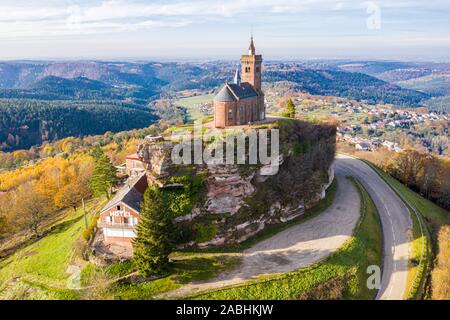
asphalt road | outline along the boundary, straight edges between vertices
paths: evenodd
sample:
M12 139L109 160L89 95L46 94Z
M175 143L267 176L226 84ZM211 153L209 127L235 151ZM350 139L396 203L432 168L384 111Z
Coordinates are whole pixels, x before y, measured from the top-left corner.
M325 258L342 246L352 235L360 216L360 201L358 192L348 179L343 174L338 172L336 176L338 180L338 187L333 204L319 215L299 224L282 231L271 237L256 244L237 256L242 257L242 261L235 269L222 273L217 277L204 282L189 284L178 289L162 295L157 298L175 298L212 289L220 288L245 282L263 275L287 272L309 266Z
M355 177L362 183L369 193L373 200L378 210L381 220L383 232L384 244L384 263L381 283L381 287L377 295L377 299L388 300L399 300L403 298L406 288L407 280L409 249L409 244L411 233L412 223L408 209L395 193L378 175L375 171L362 161L343 155L338 155L336 161L336 172L347 175L351 175Z

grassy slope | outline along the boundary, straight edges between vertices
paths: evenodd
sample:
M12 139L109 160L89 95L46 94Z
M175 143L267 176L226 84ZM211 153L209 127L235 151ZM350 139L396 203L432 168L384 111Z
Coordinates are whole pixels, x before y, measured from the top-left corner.
M75 290L61 289L66 286L69 275L65 272L71 260L75 242L79 239L83 230L84 222L80 209L76 214L72 214L70 218L61 223L48 235L32 244L25 247L6 259L0 262L0 289L8 291L4 298L43 299L74 299L87 298L116 299L150 299L155 295L175 289L193 280L206 280L235 265L239 259L233 256L213 255L206 252L202 253L197 252L193 254L188 252L175 253L172 273L166 277L156 280L133 284L122 281L111 283L115 279L134 272L135 268L131 262L117 263L102 268L87 263L81 273L81 286L90 288L86 290ZM245 243L240 247L228 248L224 251L240 251L288 227L317 215L330 206L334 199L337 182L333 182L327 194L326 198L304 215L287 223L271 227ZM89 211L93 212L102 206L91 202L88 206ZM21 280L15 282L16 277Z
M127 280L117 281L113 279L132 273L136 270L132 262L121 262L110 265L106 267L99 267L89 264L83 269L81 276L81 285L90 289L80 291L83 298L90 299L131 299L136 300L151 299L156 295L164 293L176 289L193 280L205 280L215 276L224 271L234 266L239 260L235 257L213 256L206 256L202 257L188 257L175 261L172 265L172 270L170 274L164 277L155 280L133 283ZM105 286L103 283L113 282Z
M25 247L0 262L0 290L10 298L62 298L55 292L43 292L46 286L64 287L69 276L66 272L67 268L71 261L73 252L75 248L74 243L80 237L84 227L84 222L82 209L78 209L71 217L56 226L48 235ZM94 212L102 208L103 201L94 200L88 203L87 208L89 212ZM24 295L26 290L30 295ZM22 288L25 291L21 293Z
M375 295L377 290L369 290L366 285L367 274L366 270L369 265L382 265L382 249L381 226L375 206L367 193L360 184L354 181L360 193L363 203L361 207L362 213L361 219L354 236L340 249L323 261L306 268L279 276L269 277L249 283L229 288L218 290L203 294L192 296L193 299L331 299L341 298L348 299L372 299Z
M366 161L369 165L377 171L390 185L399 195L408 201L408 203L416 209L425 228L423 238L420 229L420 225L413 211L411 215L413 222L413 238L409 264L408 282L408 288L405 294L411 293L404 298L416 299L423 297L426 279L430 270L430 265L433 259L433 255L430 249L435 252L438 245L437 236L441 226L450 224L450 217L448 212L426 199L422 197L395 179L385 173L380 169L374 165ZM419 267L417 263L422 256L423 264ZM422 255L422 247L426 248Z

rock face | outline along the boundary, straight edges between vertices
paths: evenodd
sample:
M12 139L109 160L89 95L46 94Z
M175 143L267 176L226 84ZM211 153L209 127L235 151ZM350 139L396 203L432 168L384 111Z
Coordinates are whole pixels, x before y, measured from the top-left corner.
M214 165L216 166L208 166L207 195L207 200L205 206L207 211L214 214L220 214L229 213L232 215L239 211L242 205L244 198L252 194L255 190L254 186L250 182L254 175L244 177L240 175L237 166Z
M170 169L172 165L171 156L171 152L174 144L170 141L166 141L162 136L152 137L154 136L146 136L144 142L138 145L137 155L138 155L145 165L149 186L156 183L160 186L164 185L166 180L170 175Z
M266 166L202 164L189 166L191 176L200 172L206 173L204 184L204 191L200 201L195 205L189 214L173 218L182 234L191 234L190 238L184 238L178 243L179 247L195 246L199 247L216 246L241 242L251 237L268 226L289 221L301 215L325 197L326 190L332 183L334 176L333 162L335 149L335 129L328 127L322 128L312 127L317 125L300 123L283 130L291 130L281 136L281 153L278 159L279 168L276 175L263 175L272 168ZM156 184L161 187L167 185L169 179L180 171L180 166L172 164L171 153L175 144L160 137L147 137L138 148L138 154L145 164L149 184ZM299 144L307 146L308 151L295 155L295 150ZM204 230L214 230L205 240Z

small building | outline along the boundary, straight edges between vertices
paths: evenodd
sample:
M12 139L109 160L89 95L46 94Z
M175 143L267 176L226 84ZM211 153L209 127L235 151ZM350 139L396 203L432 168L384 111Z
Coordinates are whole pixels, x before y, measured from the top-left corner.
M140 215L141 203L143 199L143 195L148 185L146 174L144 170L140 175L129 178L125 184L105 206L101 212L97 226L103 230L104 243L109 244L115 244L131 246L131 239L136 238L135 228L140 219Z
M145 171L144 164L136 153L130 155L126 157L125 170L125 172L129 177L138 176L143 172Z
M360 142L355 145L356 150L363 151L370 151L371 149L371 145L369 143L365 142Z

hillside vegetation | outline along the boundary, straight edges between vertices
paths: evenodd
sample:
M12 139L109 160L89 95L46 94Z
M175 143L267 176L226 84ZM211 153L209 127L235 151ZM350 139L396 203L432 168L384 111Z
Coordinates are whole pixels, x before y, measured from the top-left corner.
M77 292L65 289L71 275L67 271L70 264L75 263L80 253L77 241L80 237L84 229L83 210L79 208L75 213L70 215L67 219L53 226L48 232L46 236L24 247L11 256L0 261L0 299L73 299L78 297ZM87 208L89 214L89 219L100 210L105 201L96 199L88 203Z
M424 93L412 90L404 89L396 85L385 82L381 80L365 74L328 70L317 70L303 69L305 70L283 71L272 71L264 73L264 80L268 82L283 81L289 81L298 84L295 89L307 92L311 94L320 95L338 96L358 100L364 100L372 104L385 103L401 105L419 106L422 100L426 99L430 96Z
M151 113L149 108L133 104L116 101L51 101L20 99L0 99L0 150L24 149L41 143L45 141L50 141L70 136L79 136L93 134L101 134L108 131L114 132L146 127L156 120L157 116Z

